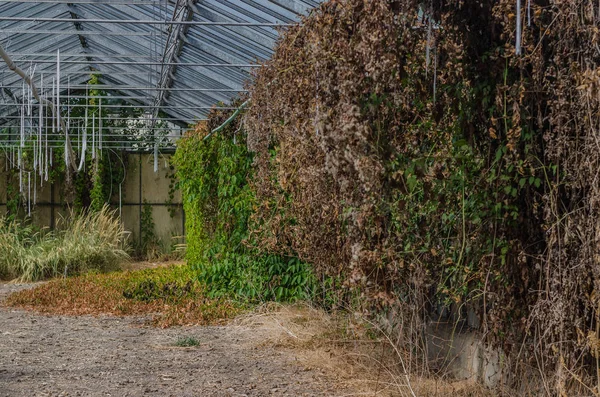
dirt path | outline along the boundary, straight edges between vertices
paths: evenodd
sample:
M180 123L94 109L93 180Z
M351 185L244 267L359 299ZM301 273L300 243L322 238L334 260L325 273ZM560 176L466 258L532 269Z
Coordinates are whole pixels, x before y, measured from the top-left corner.
M215 327L190 327L159 329L142 326L143 319L138 318L46 316L5 307L0 304L0 396L260 396L335 396L347 394L328 381L320 371L303 367L291 352L260 343L261 329L235 326ZM179 337L194 337L201 343L198 347L184 348L173 346ZM0 284L0 303L7 294L28 286Z

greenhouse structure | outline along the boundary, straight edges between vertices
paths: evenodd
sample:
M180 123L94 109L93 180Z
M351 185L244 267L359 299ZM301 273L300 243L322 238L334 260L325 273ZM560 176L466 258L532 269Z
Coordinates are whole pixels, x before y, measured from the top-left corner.
M600 0L5 0L0 2L0 396L201 396L600 397Z
M5 167L18 171L22 206L38 225L53 227L73 201L63 194L64 186L49 177L54 161L60 161L75 174L90 168L89 161L104 153L127 153L128 161L109 159L123 177L106 200L117 205L127 228L140 240L144 202L163 225L156 230L164 240L184 233L181 200L169 196L169 155L174 152L177 140L190 127L205 119L211 108L218 104L226 109L232 98L244 93L252 69L271 56L279 30L295 22L318 4L314 1L231 1L104 0L100 1L7 1L0 5L0 49L3 61L0 106L0 146L6 157ZM1 186L0 211L11 200L5 186ZM23 161L29 147L34 161Z

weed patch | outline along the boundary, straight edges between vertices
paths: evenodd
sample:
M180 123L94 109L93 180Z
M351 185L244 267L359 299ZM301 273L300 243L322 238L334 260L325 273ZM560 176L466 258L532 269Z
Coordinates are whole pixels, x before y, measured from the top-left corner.
M180 347L195 347L200 345L200 344L199 340L193 337L181 337L175 342L175 346Z
M330 382L344 386L360 395L388 397L408 396L431 397L453 396L464 397L490 397L500 395L491 391L471 380L459 380L448 378L443 378L420 372L414 368L408 368L408 377L399 362L409 363L410 351L405 345L397 344L392 335L387 335L375 328L371 322L361 316L342 311L332 314L304 304L284 305L269 302L234 320L239 330L251 330L251 341L260 347L274 347L281 351L292 352L299 366L308 370L317 368L326 374Z
M21 291L8 297L6 304L50 314L79 315L97 315L104 314L121 316L126 315L150 315L149 322L156 326L163 327L178 325L213 324L222 322L240 313L243 308L240 304L224 299L207 297L205 286L197 281L189 281L196 279L195 274L187 265L174 265L169 267L134 271L116 272L106 274L90 273L70 278L53 280L34 289Z

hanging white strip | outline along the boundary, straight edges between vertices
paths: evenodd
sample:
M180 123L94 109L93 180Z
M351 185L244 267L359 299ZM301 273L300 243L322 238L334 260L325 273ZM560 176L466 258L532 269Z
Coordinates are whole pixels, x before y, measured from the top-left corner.
M56 106L57 122L57 126L60 126L60 116L61 118L60 111L60 52L58 48L57 50L57 70L56 79L57 83L56 100Z
M429 20L428 25L427 37L426 50L426 76L427 76L430 63L431 40L432 30L432 18L431 7L430 9L428 19Z
M37 149L36 151L37 145L37 141L33 146L33 169L36 170L37 170Z
M85 122L84 134L87 135L87 129L89 128L88 111L88 107L89 101L87 98L89 98L89 87L90 86L86 85L86 105L85 109L84 124ZM82 154L83 157L86 154Z
M69 164L69 155L68 144L68 140L66 139L65 138L64 155L65 165L68 170Z
M80 159L80 163L78 167L78 171L81 171L85 163L85 158L87 146L87 125L83 130L82 135L83 133L82 141L83 139L82 146L81 155Z
M20 146L24 148L25 134L25 84L23 80L22 94L21 107L21 116L20 137Z
M28 93L30 102L29 107L29 114L32 115L33 113L33 103L34 95L32 87L28 84ZM30 81L33 81L37 65L31 65L30 63Z
M51 157L48 152L47 134L46 132L45 145L45 160L44 179L46 181L48 181L49 171L49 164L51 164Z
M122 186L123 185L119 184L119 219L122 220Z
M34 135L33 112L33 108L32 110L33 104L33 92L30 85L28 83L27 87L28 99L28 104L29 126L29 130L28 137L32 137ZM35 72L35 67L33 67L30 62L29 75L32 82L33 80L33 76ZM34 147L34 152L35 150L35 145Z
M52 134L54 135L56 132L56 119L57 111L53 111L55 112L52 112ZM52 81L52 99L55 100L56 94L56 85L55 78L53 78Z
M516 3L516 32L515 53L517 55L521 55L521 0L517 0Z
M102 130L103 126L102 113L102 100L100 97L99 102L99 122L98 141L98 146L100 153L100 157L102 154Z
M49 162L51 165L51 155L49 154L48 139L48 120L49 118L48 113L46 110L46 115L45 140L44 144L45 148L45 161L44 180L48 182L49 166Z
M28 205L28 216L31 216L31 172L28 172L28 199L27 197Z
M38 135L39 151L41 156L39 169L40 171L40 176L44 175L43 174L43 162L44 156L42 143L43 141L43 130L42 132L43 126L43 107L41 99L38 104L38 113L39 111L38 120ZM40 90L43 92L43 74L41 74Z
M27 88L27 115L30 116L31 114L31 90L29 86ZM31 76L32 74L32 67L30 62L30 66L28 70L28 75ZM24 79L23 82L24 83L25 83Z
M94 159L96 158L95 147L95 114L93 114L92 121L92 147L91 158Z
M68 105L67 107L67 120L66 127L68 131L70 128L70 109L71 109ZM70 76L68 76L67 87L67 96L66 100L67 104L69 104L70 83Z
M154 172L157 173L158 171L158 142L155 142L154 151ZM156 137L155 138L156 140Z

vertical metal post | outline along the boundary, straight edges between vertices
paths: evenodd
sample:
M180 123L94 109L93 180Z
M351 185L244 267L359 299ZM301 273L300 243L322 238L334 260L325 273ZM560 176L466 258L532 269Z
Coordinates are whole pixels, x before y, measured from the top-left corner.
M139 240L139 244L141 247L142 243L142 155L140 152L138 155L139 159L138 163L139 169L139 237L138 235Z

